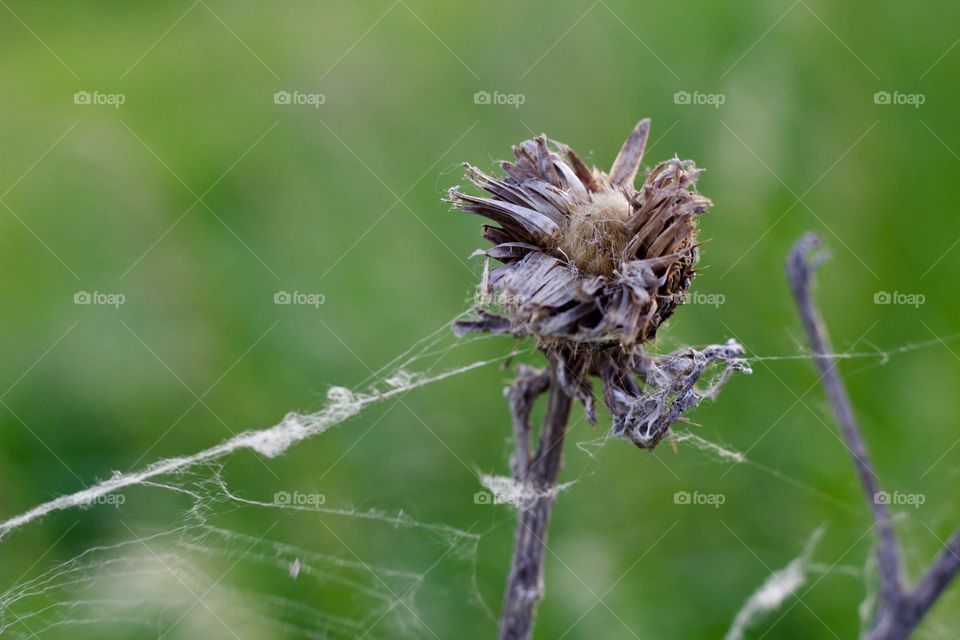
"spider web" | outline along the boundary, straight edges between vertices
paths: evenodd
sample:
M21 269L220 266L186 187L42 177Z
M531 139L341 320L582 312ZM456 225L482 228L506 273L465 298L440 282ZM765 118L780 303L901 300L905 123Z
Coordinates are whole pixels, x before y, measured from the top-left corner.
M144 482L141 488L173 492L183 496L189 504L173 527L150 533L137 532L124 524L130 539L92 548L29 579L20 581L0 597L0 636L16 638L43 637L52 630L65 627L81 627L85 637L118 637L121 632L137 631L135 637L167 637L168 629L179 628L175 637L273 637L322 638L433 637L416 602L428 572L399 567L384 553L381 565L369 549L363 549L364 560L352 553L331 554L305 546L295 546L269 535L274 526L258 534L237 525L235 515L249 509L285 512L276 517L295 517L306 526L315 518L326 522L314 537L342 539L336 520L357 519L364 522L365 535L373 536L375 528L387 531L392 542L402 548L408 537L442 550L433 565L447 561L469 575L480 535L451 527L421 523L401 513L389 514L366 510L283 505L238 497L227 487L220 467L206 466L176 477L172 483ZM227 585L227 573L256 571L264 590L244 591ZM295 592L309 591L312 603L329 603L327 608L284 594L283 583L295 584ZM336 602L336 589L350 592L350 602ZM361 548L356 541L346 548Z
M0 525L0 553L18 553L18 543L38 556L32 567L0 593L0 636L14 638L98 637L215 638L432 638L456 636L456 629L438 628L434 608L441 606L470 610L474 619L495 625L495 607L487 603L476 584L478 549L488 531L422 521L407 513L382 506L329 505L322 494L286 495L283 486L232 487L227 466L230 459L247 451L270 459L345 422L376 405L480 368L500 364L527 353L515 350L499 358L469 362L437 371L437 363L486 335L455 339L446 324L390 361L354 389L331 387L324 407L311 414L290 413L273 427L244 433L191 455L160 460L132 473L116 473L101 482L4 518ZM729 637L734 638L787 600L811 572L830 570L811 562L818 531L795 561L771 575L732 617ZM99 545L83 549L66 562L45 564L46 551L31 549L29 528L46 526L65 510L75 512L85 524L114 532ZM745 465L829 500L824 494L727 446L681 430L671 440L712 463ZM478 487L492 491L498 502L519 506L530 497L508 479L477 471ZM958 335L888 351L836 354L832 357L882 363L894 355L959 339ZM166 496L151 516L130 524L115 507L120 495L138 504L157 504L157 494ZM613 438L606 436L576 443L589 456ZM745 358L750 362L810 358L802 354ZM235 575L257 578L241 582L259 586L239 588ZM436 577L461 576L454 582ZM556 489L568 490L577 480Z

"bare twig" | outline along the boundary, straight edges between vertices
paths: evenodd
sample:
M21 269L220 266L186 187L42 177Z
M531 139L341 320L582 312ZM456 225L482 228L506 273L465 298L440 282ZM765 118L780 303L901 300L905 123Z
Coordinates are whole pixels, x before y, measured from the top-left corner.
M550 383L550 377L548 373L521 364L518 368L518 377L514 384L506 390L506 394L511 412L516 448L511 460L511 468L515 482L522 482L529 471L530 459L531 438L530 417L534 403L539 396L546 391Z
M960 529L958 529L927 571L914 587L911 597L916 615L921 618L932 606L960 570Z
M516 438L516 451L511 461L515 481L529 486L537 497L519 508L514 550L501 617L499 640L526 640L531 637L536 609L543 594L543 563L548 525L555 499L554 489L562 460L562 449L571 407L572 399L560 383L555 365L551 362L548 372L539 372L525 367L520 370L518 379L507 393L510 404ZM536 456L531 458L530 428L529 419L534 400L549 389L549 400L540 433Z
M813 234L806 234L796 243L788 259L787 270L793 294L812 349L814 358L831 406L838 419L843 437L852 456L862 487L867 498L877 527L879 540L877 555L881 584L881 594L887 598L893 598L900 590L901 580L899 555L888 504L875 498L881 490L843 383L836 368L838 362L828 357L832 350L826 328L811 295L810 282L814 270L821 261L815 258L811 260L811 252L821 245L819 237Z
M911 590L903 585L903 566L888 503L880 498L880 486L844 385L836 369L837 361L832 361L829 355L832 351L827 330L812 296L810 287L813 273L822 261L822 254L814 253L822 244L819 236L809 233L799 239L791 251L786 264L788 278L830 405L838 420L844 440L851 454L877 529L878 541L876 554L879 571L880 595L873 626L865 635L866 640L900 640L908 638L960 569L960 528L953 536L947 546L934 561L926 573Z

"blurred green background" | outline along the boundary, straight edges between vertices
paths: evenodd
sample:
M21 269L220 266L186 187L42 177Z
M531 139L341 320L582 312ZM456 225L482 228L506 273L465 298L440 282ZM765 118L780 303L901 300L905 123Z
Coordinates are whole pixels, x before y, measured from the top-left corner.
M956 487L960 468L957 321L958 222L960 6L930 2L544 2L162 2L140 3L1 0L0 5L0 298L0 511L4 518L122 471L211 446L239 431L273 425L289 410L318 410L331 384L364 391L374 371L467 308L479 271L480 219L449 212L440 197L461 179L461 160L489 169L522 139L543 131L607 168L628 131L644 115L654 120L646 164L678 154L708 169L699 186L716 204L702 220L703 268L693 290L723 304L689 304L662 330L660 349L737 338L757 356L798 356L804 342L783 277L782 258L801 231L819 230L834 252L816 288L838 351L865 353L922 345L908 353L850 359L840 364L887 491L923 496L922 506L896 506L913 578L960 521ZM239 497L269 502L276 491L323 493L328 508L404 514L476 535L454 549L443 532L355 517L279 510L221 501L208 509L220 528L250 536L179 545L196 573L174 571L170 538L135 542L179 525L190 496L154 488L125 492L125 503L59 513L13 533L0 544L2 589L30 580L91 547L133 541L120 551L156 571L111 571L106 551L38 595L0 599L0 618L9 637L223 638L350 637L493 638L514 530L511 508L474 503L479 473L507 473L509 416L500 392L512 372L491 365L388 401L271 461L243 452L225 461L222 476ZM799 554L815 528L826 527L806 587L750 632L754 638L855 638L872 545L867 508L808 359L757 360L754 376L734 378L717 401L692 413L695 434L746 453L752 464L733 466L685 446L643 453L626 443L576 447L604 435L608 419L590 428L578 408L562 480L579 480L557 502L537 638L718 638L764 578ZM960 596L954 587L920 629L919 638L957 638ZM436 364L436 371L505 354L516 345L499 337L459 347ZM724 495L721 507L674 504L677 491ZM273 304L277 291L322 294L321 306ZM74 304L76 293L123 294L123 305ZM923 304L874 304L879 292L923 295ZM266 611L256 622L237 623L251 599Z

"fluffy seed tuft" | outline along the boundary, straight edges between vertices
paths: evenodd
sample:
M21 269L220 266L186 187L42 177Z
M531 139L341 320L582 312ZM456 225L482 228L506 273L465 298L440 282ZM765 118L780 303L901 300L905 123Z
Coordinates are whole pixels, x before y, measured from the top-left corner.
M617 189L610 189L591 194L586 202L571 208L567 222L559 235L557 250L561 253L581 271L588 274L610 276L619 264L632 236L624 223L631 215L630 205L625 194Z

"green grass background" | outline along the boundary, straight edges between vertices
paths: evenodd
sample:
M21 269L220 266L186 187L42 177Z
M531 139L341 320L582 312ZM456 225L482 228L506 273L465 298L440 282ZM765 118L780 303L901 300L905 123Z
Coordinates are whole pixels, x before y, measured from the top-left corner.
M716 205L702 220L703 267L694 291L724 296L724 305L683 307L662 332L663 347L738 339L756 356L800 354L803 337L783 278L782 258L801 231L818 230L834 252L816 287L838 351L866 352L931 341L933 345L890 359L854 359L840 364L886 489L926 496L921 508L897 507L912 578L960 521L957 499L960 344L936 341L956 333L960 124L957 120L960 8L944 3L782 1L756 2L397 2L4 2L0 10L0 302L0 510L5 517L133 466L206 448L238 431L275 424L287 410L316 410L330 385L356 386L391 358L465 309L478 274L479 219L451 213L440 197L461 179L461 160L489 168L519 141L543 130L605 167L641 116L654 119L646 165L677 154L707 168L699 187ZM747 595L798 553L816 527L826 526L807 588L753 632L754 638L855 638L872 540L866 507L809 360L757 361L753 377L735 377L716 402L692 413L696 434L745 452L756 465L732 468L690 448L665 446L652 455L613 441L591 456L569 445L563 479L580 481L559 500L552 528L537 638L720 638ZM328 506L374 508L477 532L476 554L452 554L430 568L447 548L434 539L356 519L241 508L221 516L230 527L277 540L321 553L427 574L416 600L423 623L439 637L490 638L497 626L473 594L497 612L514 528L510 508L476 505L477 472L506 472L509 416L500 393L511 373L489 366L386 403L265 465L246 452L228 461L223 475L246 497L267 500L278 490L325 493ZM5 587L89 548L165 528L188 503L174 493L131 491L123 507L61 513L29 526L0 543L0 576ZM357 617L369 611L348 586L296 579L243 562L219 586L292 598L328 612ZM39 637L234 637L202 606L183 619L144 607L155 631L116 623L37 629ZM960 599L954 588L920 629L919 638L955 638ZM506 338L465 346L438 367L502 355L515 346ZM120 309L72 304L76 291L119 292L127 297ZM323 293L320 309L272 304L276 290ZM675 491L724 494L721 508L674 505ZM73 104L75 91L124 94L120 108ZM877 291L924 294L921 307L875 305ZM276 91L324 94L322 107L274 104ZM724 94L721 107L675 104L677 91ZM475 104L477 91L524 95L520 107ZM367 637L434 637L426 629L390 627L388 619ZM921 106L875 104L878 90L925 96ZM282 626L238 628L240 637L287 638ZM573 440L595 440L609 424L605 415L597 427L576 423ZM229 621L232 608L226 596L210 606ZM323 631L308 614L296 614L296 624Z

